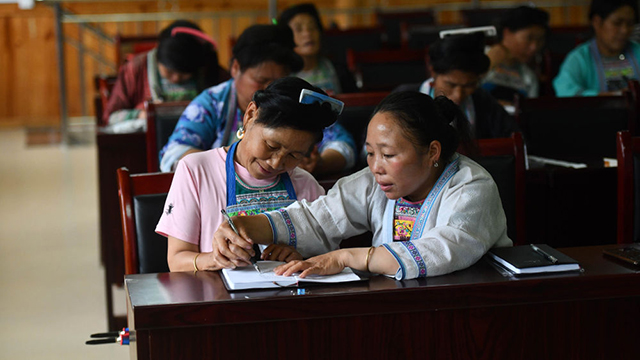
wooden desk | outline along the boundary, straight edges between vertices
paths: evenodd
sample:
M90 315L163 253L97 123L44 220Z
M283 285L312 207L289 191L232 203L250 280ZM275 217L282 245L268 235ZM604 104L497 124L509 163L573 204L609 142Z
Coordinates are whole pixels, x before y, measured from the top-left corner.
M434 278L398 282L379 275L368 281L332 286L306 287L306 295L297 295L297 289L227 292L218 273L170 273L134 275L125 277L129 325L136 335L130 349L132 359L262 359L266 358L283 359L409 359L414 358L445 359L637 359L637 342L640 332L636 322L640 317L640 275L637 270L606 259L601 255L602 247L575 247L561 250L579 261L586 270L582 273L571 273L518 279L504 276L483 259L468 269L456 273Z
M146 140L144 132L120 134L109 133L98 129L96 136L98 152L99 190L99 206L101 262L105 268L105 285L108 327L109 330L121 330L126 324L126 319L114 317L113 310L112 285L122 285L124 276L124 260L123 239L118 196L118 190L116 170L121 167L126 167L133 173L146 173Z

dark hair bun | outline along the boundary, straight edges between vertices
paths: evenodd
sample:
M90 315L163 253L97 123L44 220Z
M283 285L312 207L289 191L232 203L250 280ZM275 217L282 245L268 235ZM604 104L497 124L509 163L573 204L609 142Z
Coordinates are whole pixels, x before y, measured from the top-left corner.
M330 105L326 103L302 104L299 101L300 94L303 89L308 89L326 95L324 91L310 84L304 80L296 77L286 77L274 81L265 90L259 90L254 93L253 100L256 104L258 108L258 117L257 122L263 124L268 127L275 128L282 127L311 132L315 134L319 142L322 138L323 129L337 122L337 114L332 110Z
M157 56L158 62L175 71L192 74L205 65L210 65L207 63L214 60L217 65L217 55L213 45L190 34L180 33L171 35L173 29L177 27L184 27L202 31L196 24L186 20L177 20L161 31L158 39Z
M232 50L233 56L238 62L242 70L253 67L267 61L272 61L280 65L286 66L291 72L296 72L302 69L303 65L303 59L294 52L295 45L292 31L287 25L253 25L242 32Z

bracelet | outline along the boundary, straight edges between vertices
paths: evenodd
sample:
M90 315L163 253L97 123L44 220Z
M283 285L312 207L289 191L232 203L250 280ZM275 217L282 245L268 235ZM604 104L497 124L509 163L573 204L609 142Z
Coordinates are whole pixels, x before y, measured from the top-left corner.
M194 258L193 260L194 272L198 272L199 270L197 266L197 265L196 261L198 257L201 253L197 253Z
M375 248L376 247L372 247L374 246L370 247L367 253L365 261L365 267L367 272L369 272L369 265L370 257L372 253Z

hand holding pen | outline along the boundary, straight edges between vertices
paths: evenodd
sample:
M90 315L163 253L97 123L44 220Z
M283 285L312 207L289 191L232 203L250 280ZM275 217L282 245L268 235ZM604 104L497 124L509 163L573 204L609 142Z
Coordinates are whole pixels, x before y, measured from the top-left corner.
M259 258L260 260L260 255L261 253L259 247L255 242L253 245L254 255L250 259L251 264L259 271L258 267L256 263ZM236 234L240 236L240 235L236 227L231 218L223 208L221 212L224 217L231 228Z

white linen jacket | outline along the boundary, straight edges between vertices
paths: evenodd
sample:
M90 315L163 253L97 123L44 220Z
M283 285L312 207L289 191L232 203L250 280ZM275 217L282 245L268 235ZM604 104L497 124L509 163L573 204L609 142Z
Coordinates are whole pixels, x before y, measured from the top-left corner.
M299 201L283 209L267 213L274 234L274 242L294 246L305 258L337 249L341 240L369 231L373 232L373 245L385 247L397 259L399 266L395 278L399 280L441 275L469 267L477 261L492 247L513 246L507 235L506 219L496 184L489 173L474 161L456 153L424 201L413 228L411 241L393 242L393 221L395 200L389 200L376 182L373 173L367 168L337 181L335 185L327 194L312 202Z

